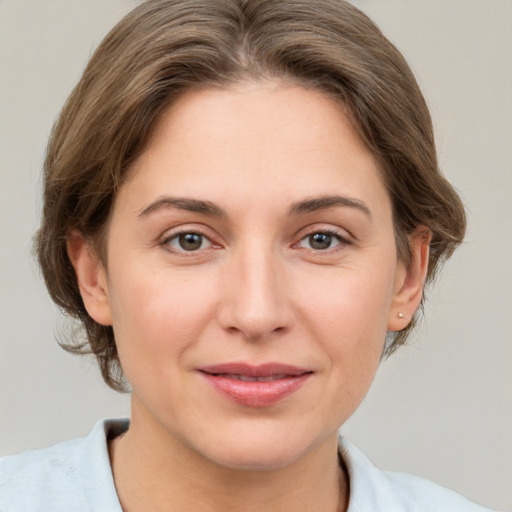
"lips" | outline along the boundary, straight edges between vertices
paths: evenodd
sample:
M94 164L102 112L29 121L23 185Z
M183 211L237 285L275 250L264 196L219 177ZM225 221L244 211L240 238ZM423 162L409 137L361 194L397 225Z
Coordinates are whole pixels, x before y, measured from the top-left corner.
M249 407L267 407L277 403L299 390L302 386L313 374L313 370L277 363L270 363L254 366L243 363L229 363L225 364L202 367L198 369L201 375L219 392L228 399Z
M283 379L287 377L287 375L283 374L274 375L262 377L254 377L245 375L233 374L215 374L218 376L248 382L266 382Z

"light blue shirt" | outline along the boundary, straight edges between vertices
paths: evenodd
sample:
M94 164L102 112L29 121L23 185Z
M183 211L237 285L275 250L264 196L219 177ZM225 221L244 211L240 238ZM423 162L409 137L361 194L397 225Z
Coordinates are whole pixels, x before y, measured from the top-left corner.
M0 459L0 512L123 512L115 488L108 452L108 440L127 430L129 424L128 420L104 420L97 423L88 437L62 443L46 449L25 452ZM489 510L474 503L456 493L424 479L405 474L379 470L356 448L344 438L340 438L340 453L348 468L350 485L350 499L348 512L485 512Z

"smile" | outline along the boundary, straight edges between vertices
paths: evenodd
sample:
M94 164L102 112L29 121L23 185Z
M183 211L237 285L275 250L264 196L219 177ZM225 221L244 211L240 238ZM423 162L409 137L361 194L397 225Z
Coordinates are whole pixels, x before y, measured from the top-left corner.
M274 363L270 363L258 366L253 366L242 363L230 363L228 364L205 367L199 369L200 374L224 397L239 404L249 407L267 407L275 404L299 390L308 379L314 374L312 370Z
M275 380L284 379L288 376L284 374L280 374L262 377L253 377L245 375L233 374L215 374L215 376L238 380L248 382L267 382Z

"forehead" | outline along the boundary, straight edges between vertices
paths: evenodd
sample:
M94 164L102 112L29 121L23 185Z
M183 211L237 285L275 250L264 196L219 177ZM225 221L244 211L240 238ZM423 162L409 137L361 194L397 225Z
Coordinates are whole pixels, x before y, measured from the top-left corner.
M340 194L361 195L370 200L381 201L387 197L373 156L363 144L340 104L318 91L283 82L249 82L227 89L214 88L189 92L180 97L161 117L146 148L134 164L127 184L136 183L139 198L149 197L179 189L179 194L193 197L206 194L215 202L225 202L235 194L244 199L268 198L277 192L282 201L295 202L299 196Z

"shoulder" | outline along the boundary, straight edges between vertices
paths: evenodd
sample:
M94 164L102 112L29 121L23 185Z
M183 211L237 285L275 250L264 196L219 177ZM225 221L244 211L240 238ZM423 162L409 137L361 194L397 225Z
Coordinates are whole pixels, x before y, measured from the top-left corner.
M427 509L432 511L447 512L455 511L466 512L491 512L488 508L482 506L475 503L463 496L453 491L431 481L418 477L412 475L394 472L386 472L382 471L382 477L387 488L393 491L399 499L404 509L410 511L416 510L419 512Z
M457 493L433 482L419 477L402 473L380 470L373 465L365 455L345 439L340 438L340 453L348 469L350 484L350 500L348 512L382 512L391 510L398 512L491 512L490 510L473 502Z
M5 512L28 510L44 510L44 506L51 503L55 510L60 510L58 501L63 505L70 503L71 497L76 504L85 503L85 499L81 491L80 480L78 472L78 461L85 440L81 439L63 443L46 449L29 451L0 459L0 511Z
M72 510L77 512L93 510L87 490L90 479L101 475L108 495L114 489L108 457L106 434L111 422L103 421L98 423L88 437L65 442L48 448L20 453L16 455L0 458L0 512L41 512L45 511L62 512ZM112 482L110 490L108 476Z

